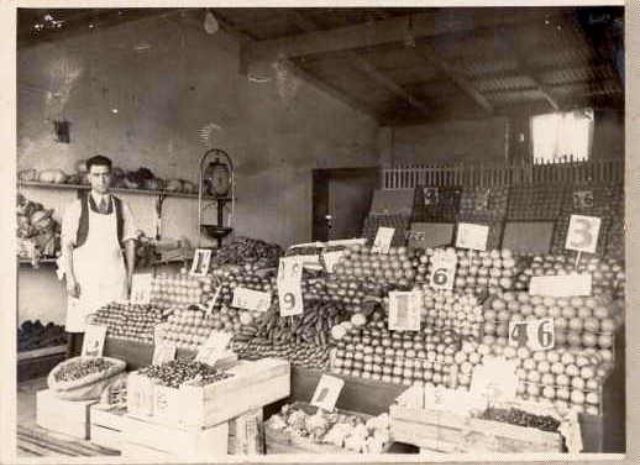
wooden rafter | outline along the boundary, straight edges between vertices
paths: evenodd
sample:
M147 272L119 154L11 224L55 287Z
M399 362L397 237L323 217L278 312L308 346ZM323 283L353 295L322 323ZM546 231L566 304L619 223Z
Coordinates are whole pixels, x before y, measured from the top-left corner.
M347 55L350 63L361 71L365 73L372 79L387 90L408 103L423 114L427 116L431 116L431 111L426 103L412 95L389 77L385 75L366 59L361 56L356 52L349 51ZM310 34L317 32L318 28L316 24L310 19L294 10L291 14L300 28Z
M409 26L409 16L404 16L328 30L317 30L277 39L257 41L247 51L249 61L272 61L278 57L291 58L350 50L392 43L400 43L406 39ZM499 16L489 9L482 11L467 12L463 10L445 17L434 11L411 16L411 34L416 39L478 30L486 28L497 28L507 25L524 24L549 17L549 10L525 10L516 8L504 11ZM561 15L561 11L553 14Z
M437 68L447 77L452 81L465 93L489 114L493 114L494 110L491 104L484 95L477 90L465 77L442 57L428 44L420 44L420 46L414 49L415 53L431 65Z

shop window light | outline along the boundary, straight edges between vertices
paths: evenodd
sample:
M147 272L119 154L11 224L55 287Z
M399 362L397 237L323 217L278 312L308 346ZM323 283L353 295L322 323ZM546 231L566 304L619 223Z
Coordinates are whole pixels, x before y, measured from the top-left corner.
M567 112L546 114L533 116L530 121L532 146L534 163L560 163L570 161L584 161L589 160L593 136L594 114L592 109L586 109Z

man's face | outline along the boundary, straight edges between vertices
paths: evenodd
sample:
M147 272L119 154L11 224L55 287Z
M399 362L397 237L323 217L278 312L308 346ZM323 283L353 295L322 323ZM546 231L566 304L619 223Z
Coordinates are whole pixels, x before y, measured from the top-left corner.
M104 194L108 192L109 187L111 180L111 171L108 166L100 165L92 165L90 169L88 174L89 180L92 190L100 194Z

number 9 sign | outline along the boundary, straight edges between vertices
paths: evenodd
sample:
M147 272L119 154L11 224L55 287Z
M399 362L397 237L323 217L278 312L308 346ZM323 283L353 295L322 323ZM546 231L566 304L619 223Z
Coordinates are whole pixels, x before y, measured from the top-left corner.
M598 237L601 225L601 218L581 215L571 215L565 247L566 249L589 253L595 253L598 241Z

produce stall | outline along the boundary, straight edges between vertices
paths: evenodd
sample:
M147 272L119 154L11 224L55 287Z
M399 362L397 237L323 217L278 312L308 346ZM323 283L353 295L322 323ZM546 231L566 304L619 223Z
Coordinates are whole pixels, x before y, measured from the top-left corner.
M625 162L620 145L623 124L602 109L622 110L615 67L604 59L609 45L586 39L594 19L578 9L461 9L449 12L376 8L336 11L211 9L200 12L187 8L159 12L119 10L110 17L95 9L75 19L92 32L85 47L70 33L68 47L51 46L51 70L43 71L40 45L21 50L21 81L51 84L39 113L21 117L16 201L18 294L17 356L21 422L17 450L32 455L114 456L123 461L215 461L224 456L345 456L358 461L390 456L434 460L538 454L550 459L572 460L588 454L626 453L626 347ZM79 208L77 234L78 250L76 273L105 272L96 283L64 276L61 241L65 206L91 192L94 198ZM36 42L64 24L51 18L19 37ZM80 355L70 355L79 339L64 330L71 308L84 332ZM22 112L35 113L41 88L21 87ZM125 296L123 259L134 235L135 268ZM609 24L616 15L605 9L596 36L615 43ZM56 145L51 149L34 121L54 124ZM215 80L201 58L206 55L216 63ZM83 253L105 253L106 266ZM62 93L49 74L64 74ZM87 168L88 153L106 153Z

